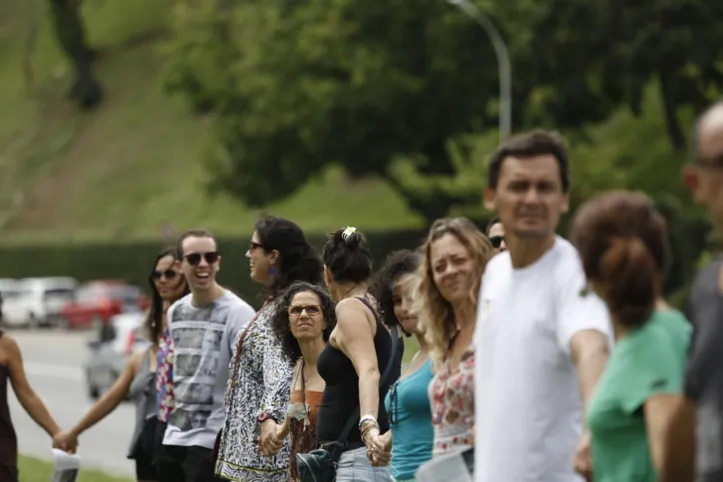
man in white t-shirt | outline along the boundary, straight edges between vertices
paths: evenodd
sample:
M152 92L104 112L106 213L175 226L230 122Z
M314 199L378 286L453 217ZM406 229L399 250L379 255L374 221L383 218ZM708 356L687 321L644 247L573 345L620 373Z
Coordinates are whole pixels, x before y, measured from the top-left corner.
M491 158L485 204L488 209L496 211L504 227L507 250L494 257L487 265L479 298L476 332L476 388L475 481L480 482L578 482L589 476L591 470L589 434L584 430L583 411L604 368L612 341L612 329L607 310L602 301L589 291L577 252L570 243L555 234L561 214L568 210L570 180L567 154L563 139L556 133L534 131L513 137L502 144Z

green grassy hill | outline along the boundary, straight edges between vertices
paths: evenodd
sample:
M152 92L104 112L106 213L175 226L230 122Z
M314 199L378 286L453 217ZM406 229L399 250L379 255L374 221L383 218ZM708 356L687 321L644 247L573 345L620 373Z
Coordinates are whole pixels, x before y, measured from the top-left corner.
M179 230L200 224L225 235L248 233L260 212L248 209L227 195L208 197L205 187L206 175L201 153L208 138L210 120L193 116L182 100L165 95L159 75L162 63L157 50L163 38L163 26L171 4L170 0L85 0L83 10L91 45L100 51L95 70L107 94L104 103L92 113L79 113L64 98L70 82L69 68L52 35L47 0L5 0L0 3L0 242L156 238L168 224ZM334 168L300 190L292 199L267 207L266 211L295 219L309 231L325 231L343 224L354 224L366 229L417 227L421 220L407 211L402 200L380 180L352 181ZM27 71L32 72L32 83L28 83Z

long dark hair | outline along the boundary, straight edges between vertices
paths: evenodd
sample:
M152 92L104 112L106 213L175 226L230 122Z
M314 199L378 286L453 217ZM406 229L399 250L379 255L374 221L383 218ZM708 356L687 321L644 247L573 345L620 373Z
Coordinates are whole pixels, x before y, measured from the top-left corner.
M162 334L163 300L154 282L153 275L156 266L159 260L168 256L172 256L175 261L180 260L180 254L178 250L175 246L170 246L165 248L156 256L149 274L148 279L152 295L150 307L145 325L151 341L155 344L157 344ZM185 284L181 297L189 293L189 288L187 283L182 278L181 282ZM180 277L184 278L182 273L178 273Z
M270 323L274 334L280 343L282 352L294 363L301 357L301 350L297 340L292 333L289 323L289 316L288 309L295 295L302 292L313 292L319 299L323 314L325 325L322 336L325 342L329 340L330 335L336 324L336 319L335 304L328 293L319 286L304 282L295 282L284 292L276 306Z
M303 230L295 223L287 219L273 216L266 216L255 223L255 230L259 238L262 249L266 252L277 250L279 254L279 261L271 283L266 290L265 297L274 298L280 294L295 281L303 281L313 284L320 284L322 280L323 265L314 247L307 242Z

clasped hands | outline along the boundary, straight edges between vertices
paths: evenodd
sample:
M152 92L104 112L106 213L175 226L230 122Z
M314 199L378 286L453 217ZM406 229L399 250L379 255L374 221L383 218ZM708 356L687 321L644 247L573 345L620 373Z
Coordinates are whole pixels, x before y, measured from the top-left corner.
M260 424L260 434L257 439L258 445L258 450L265 456L269 457L275 455L280 450L283 445L285 435L283 432L283 425L279 425L272 419L267 419Z
M52 446L53 448L62 450L68 453L72 454L76 453L78 445L78 439L77 435L70 430L60 431L53 435L52 440Z
M391 435L391 430L381 436L378 424L365 430L364 432L363 441L366 446L366 453L368 458L373 466L387 466L391 459L391 448L392 444Z

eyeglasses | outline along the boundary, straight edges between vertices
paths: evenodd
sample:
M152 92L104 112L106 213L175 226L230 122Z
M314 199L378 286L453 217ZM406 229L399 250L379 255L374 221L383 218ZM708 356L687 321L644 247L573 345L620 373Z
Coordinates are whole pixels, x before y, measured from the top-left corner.
M323 311L320 305L311 305L301 306L295 305L289 307L288 311L289 315L296 316L296 317L300 316L305 310L308 316L314 316L319 314Z
M191 253L184 256L184 257L192 266L196 266L200 264L202 258L205 259L208 264L213 264L217 262L220 256L218 252L208 252L204 253Z
M503 236L496 235L498 236L490 236L489 239L492 245L495 249L499 249L501 245L504 240Z
M152 280L160 280L163 276L167 279L171 279L175 278L178 274L175 270L171 269L169 269L162 271L158 270L154 270L151 274L151 276L150 276Z

